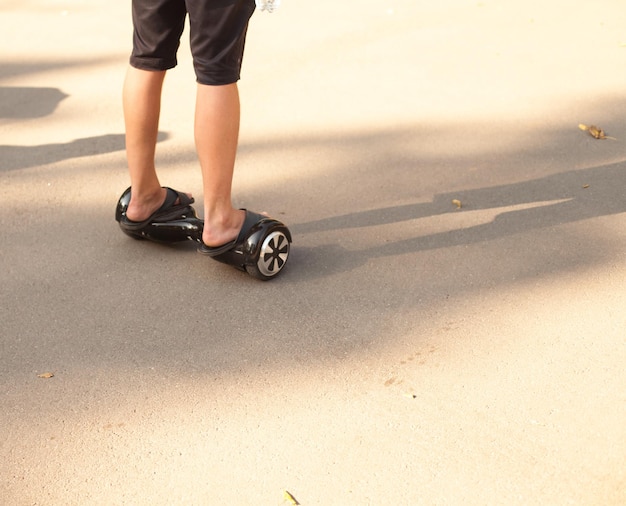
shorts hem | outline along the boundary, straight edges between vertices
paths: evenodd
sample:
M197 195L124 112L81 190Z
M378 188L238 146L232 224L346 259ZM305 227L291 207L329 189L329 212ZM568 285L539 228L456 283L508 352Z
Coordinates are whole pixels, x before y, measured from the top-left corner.
M177 66L177 61L175 60L156 58L141 57L131 56L129 61L131 66L138 69L142 70L155 71L166 71L171 69Z
M206 76L196 76L196 80L198 84L212 86L219 86L232 84L238 82L240 79L240 75L238 73L237 75L214 77Z

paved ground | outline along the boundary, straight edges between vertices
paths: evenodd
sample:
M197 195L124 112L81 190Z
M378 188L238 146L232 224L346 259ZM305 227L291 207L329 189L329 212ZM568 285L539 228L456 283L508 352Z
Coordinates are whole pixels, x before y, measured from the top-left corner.
M287 489L302 505L617 505L626 503L626 20L623 0L586 2L518 0L362 1L350 2L285 0L279 13L254 15L241 88L244 119L236 180L236 205L272 212L290 225L295 241L291 260L282 277L266 284L196 254L192 244L170 247L133 241L123 235L112 218L116 199L127 185L119 95L129 49L129 2L97 0L6 0L0 4L0 488L0 503L10 505L281 505ZM200 194L200 179L190 136L194 83L184 42L178 69L167 78L159 157L163 183ZM578 123L597 124L617 140L596 140L578 129Z

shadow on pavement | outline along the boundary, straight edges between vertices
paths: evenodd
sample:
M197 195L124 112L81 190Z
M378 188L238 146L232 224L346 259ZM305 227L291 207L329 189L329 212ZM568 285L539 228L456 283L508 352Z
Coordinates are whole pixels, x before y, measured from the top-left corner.
M82 68L87 68L104 64L118 61L119 57L113 56L108 57L100 57L96 59L84 59L66 60L44 61L30 60L26 62L0 62L0 79L14 78L20 76L35 74L63 69Z
M0 145L0 172L27 168L57 162L68 159L86 156L91 156L123 150L125 145L124 134L110 134L106 135L84 138L65 143L58 143L35 146L20 146Z
M0 119L28 119L45 117L53 113L61 101L69 96L57 88L41 87L0 87Z
M447 214L468 212L480 210L495 210L497 214L494 219L486 223L433 234L419 235L398 241L386 241L381 246L349 252L351 266L357 260L365 261L372 258L479 243L533 230L626 212L626 200L623 195L626 184L626 161L619 163L579 170L574 170L524 182L437 195L432 202L403 205L352 213L299 224L293 227L296 234L345 229L355 229L392 224ZM459 201L463 207L457 210L452 201ZM504 208L522 206L522 209L508 210ZM335 259L337 254L335 245L333 249Z
M9 171L44 165L69 159L87 156L92 156L125 150L125 134L108 134L104 135L84 138L65 143L58 143L35 146L20 146L0 145L0 172ZM170 136L164 132L160 132L158 139L160 143Z
M112 193L108 206L95 206L80 196L87 172L75 171L51 180L63 185L64 199L50 202L35 216L25 204L4 212L3 244L11 245L4 253L5 323L24 342L41 339L39 352L13 344L11 364L58 364L59 370L81 367L160 367L172 374L192 375L245 370L257 360L279 364L348 356L382 339L397 315L409 313L417 320L444 307L452 296L470 299L517 282L569 275L612 261L621 251L624 238L614 232L617 222L597 219L625 213L626 161L618 145L583 140L568 127L552 131L547 139L510 134L513 142L492 148L487 142L474 151L446 149L450 143L480 144L484 137L460 139L457 133L468 130L465 124L424 134L420 127L320 139L287 139L283 149L268 149L264 142L243 144L240 178L287 164L287 178L270 172L247 185L236 195L252 207L261 202L286 211L283 217L295 236L291 260L280 278L265 284L233 269L195 254L193 243L170 247L124 237L112 218L118 192L104 185L101 191ZM0 156L10 170L35 165L37 158L62 159L123 149L123 135L111 135L31 148L0 146ZM42 308L35 321L22 307ZM312 163L314 170L297 172L297 164ZM57 350L52 358L43 353L48 349ZM455 208L453 199L462 201L462 209ZM76 308L89 317L76 318ZM310 219L323 210L322 219Z

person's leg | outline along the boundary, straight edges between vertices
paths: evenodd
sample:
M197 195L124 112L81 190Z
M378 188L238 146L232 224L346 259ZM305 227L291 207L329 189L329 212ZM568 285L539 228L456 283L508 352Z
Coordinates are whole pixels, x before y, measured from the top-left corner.
M155 153L158 133L162 87L166 71L176 66L177 62L176 55L186 16L185 0L132 0L133 36L133 48L123 90L123 101L126 132L127 157L132 193L126 216L130 221L142 221L146 219L164 203L167 191L161 187L155 168Z
M255 7L254 0L216 0L212 2L201 0L186 0L190 23L191 47L194 60L194 67L198 81L195 120L195 141L203 178L204 216L203 242L210 247L223 245L235 239L239 233L245 217L245 212L233 208L231 197L232 183L239 131L240 107L237 83L239 79L248 23Z
M240 116L240 104L237 83L217 86L198 84L195 119L195 141L203 178L204 206L204 220L203 242L208 246L220 246L236 238L242 225L245 215L244 211L233 209L231 198L232 183L238 140Z
M159 208L165 199L165 189L161 187L155 168L155 154L158 131L162 87L166 71L152 71L137 69L132 66L128 68L123 90L123 102L126 136L126 145L127 159L132 191L131 198L126 214L131 221L140 221L149 217L153 212Z

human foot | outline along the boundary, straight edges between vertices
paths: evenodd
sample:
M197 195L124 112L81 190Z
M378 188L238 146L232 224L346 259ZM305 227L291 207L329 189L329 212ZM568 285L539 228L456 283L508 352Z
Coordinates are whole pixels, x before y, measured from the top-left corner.
M220 246L209 246L201 243L197 251L216 260L246 271L252 276L258 279L265 280L271 279L281 271L287 261L289 255L291 239L291 234L285 225L279 221L258 213L246 210L244 221L238 234L235 239Z
M208 247L219 247L233 242L237 237L242 227L245 217L245 210L234 210L224 217L220 218L205 215L205 218L202 239L203 244Z
M161 187L158 192L139 197L132 196L125 214L127 219L132 222L143 222L152 218L156 215L170 210L170 207L174 209L180 206L186 206L192 204L194 200L190 193L182 193L166 187Z

